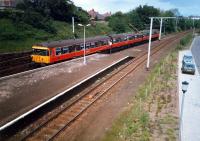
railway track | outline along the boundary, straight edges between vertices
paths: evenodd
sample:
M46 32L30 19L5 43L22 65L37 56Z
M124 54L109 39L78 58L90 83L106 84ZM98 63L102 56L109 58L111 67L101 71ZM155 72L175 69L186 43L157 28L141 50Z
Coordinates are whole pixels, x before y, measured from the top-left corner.
M23 57L24 56L28 56L33 52L29 51L28 52L14 53L8 53L0 54L0 62L11 59L16 58Z
M32 66L31 63L31 56L30 58L31 52L25 52L23 53L16 53L4 54L0 54L0 77L17 73L28 70L35 68L37 66Z
M142 64L146 61L147 56L147 52L146 52L141 55L132 61L131 61L122 68L121 68L107 78L107 79L103 80L95 86L86 92L80 97L72 103L69 105L65 107L59 112L51 118L49 119L26 135L22 140L34 141L37 140L44 140L48 141L52 140L71 124L94 103L111 89L122 80L131 73L135 70ZM171 38L160 45L156 47L153 48L151 52L151 56L154 55L161 50L168 44L180 39L181 35L185 34L184 33L180 33L178 38L174 39L175 38Z
M18 73L34 69L41 67L40 65L33 65L31 61L31 57L30 56L32 52L30 50L29 52L15 53L0 54L0 77L2 77Z

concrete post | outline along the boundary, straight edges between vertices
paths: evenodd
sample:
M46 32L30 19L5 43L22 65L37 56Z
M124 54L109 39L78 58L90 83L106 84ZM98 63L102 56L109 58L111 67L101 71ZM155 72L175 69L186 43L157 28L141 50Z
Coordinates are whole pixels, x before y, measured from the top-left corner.
M161 18L160 25L160 31L159 36L159 40L161 40L162 28L163 18Z
M84 27L84 66L86 63L86 51L85 38L85 25Z
M149 68L150 58L151 45L152 31L153 22L153 18L151 18L150 29L149 39L148 52L147 65L146 67L148 71Z

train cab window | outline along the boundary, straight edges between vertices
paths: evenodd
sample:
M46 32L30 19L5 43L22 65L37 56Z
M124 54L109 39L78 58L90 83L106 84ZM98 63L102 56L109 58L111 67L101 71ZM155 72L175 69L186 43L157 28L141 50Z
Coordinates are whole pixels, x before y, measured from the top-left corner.
M61 55L62 51L61 53L61 48L59 47L60 48L56 48L56 55Z
M33 49L33 54L36 55L45 56L49 56L49 51L44 49Z
M67 47L63 47L62 50L62 54L70 53L69 52L69 48Z

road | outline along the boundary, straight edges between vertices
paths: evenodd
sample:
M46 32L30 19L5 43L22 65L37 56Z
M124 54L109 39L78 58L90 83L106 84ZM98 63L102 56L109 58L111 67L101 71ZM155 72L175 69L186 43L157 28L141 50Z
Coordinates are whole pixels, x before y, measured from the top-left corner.
M191 50L187 50L179 52L179 69L178 73L179 73L178 77L179 97L179 111L181 111L181 103L183 99L183 93L181 88L182 86L182 82L185 81L189 82L189 86L187 91L185 94L185 96L183 104L182 122L181 135L181 141L200 141L200 119L199 121L200 113L200 86L200 76L198 71L197 70L197 66L196 69L195 75L186 74L182 74L181 72L182 60L184 54L193 54L195 58L195 64L196 66L200 65L200 56L197 55L200 53L200 37L196 37L191 46ZM191 51L192 49L192 53Z
M196 65L198 69L198 70L200 74L200 36L197 36L194 41L191 49L193 55L195 59Z

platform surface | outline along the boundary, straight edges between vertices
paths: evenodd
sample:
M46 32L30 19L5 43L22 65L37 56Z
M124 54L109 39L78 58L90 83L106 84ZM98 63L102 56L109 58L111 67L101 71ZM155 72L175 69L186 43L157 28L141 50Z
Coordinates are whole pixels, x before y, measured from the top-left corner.
M126 56L133 56L135 57L143 52L142 50L147 50L147 45L143 45L128 49L118 52L110 54L106 54L100 53L94 54L87 56L87 63L85 66L83 63L83 58L79 58L57 64L40 69L37 71L19 74L2 80L0 78L0 126L26 112L38 105L49 99L59 93L69 88L88 77L106 67ZM157 40L152 44L156 44Z

